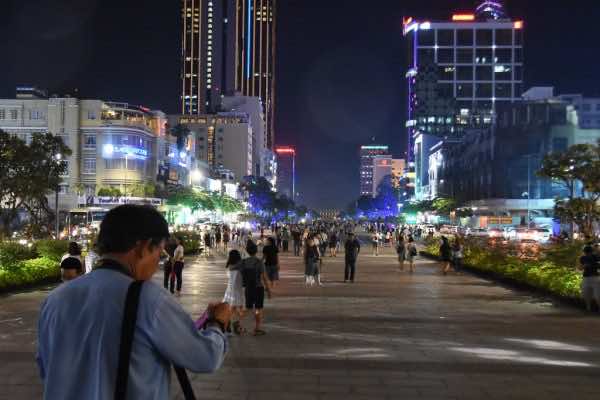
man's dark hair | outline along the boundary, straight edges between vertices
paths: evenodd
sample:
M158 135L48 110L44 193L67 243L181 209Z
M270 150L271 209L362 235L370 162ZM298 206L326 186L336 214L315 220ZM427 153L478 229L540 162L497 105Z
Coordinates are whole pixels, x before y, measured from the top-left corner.
M593 252L593 247L589 245L586 245L583 249L584 254L592 254Z
M251 242L247 244L246 249L247 253L251 256L255 256L258 250L258 249L257 245L252 242Z
M78 243L73 241L74 242L70 242L68 246L68 253L71 255L81 255L81 248Z
M129 205L122 205L109 211L101 223L97 243L98 251L100 255L111 253L123 253L132 249L138 241L150 240L152 246L156 246L169 237L168 224L162 215L155 209L149 206Z

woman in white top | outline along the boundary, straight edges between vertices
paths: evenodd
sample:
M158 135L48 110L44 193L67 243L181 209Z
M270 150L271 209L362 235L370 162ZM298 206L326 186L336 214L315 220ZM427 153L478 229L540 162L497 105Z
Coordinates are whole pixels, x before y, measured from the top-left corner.
M242 258L240 252L236 250L230 250L226 266L228 278L228 284L224 295L223 302L229 304L232 310L232 319L233 331L237 334L241 334L243 330L241 323L244 311L245 298L242 275L240 270ZM231 326L227 327L227 331L231 333Z

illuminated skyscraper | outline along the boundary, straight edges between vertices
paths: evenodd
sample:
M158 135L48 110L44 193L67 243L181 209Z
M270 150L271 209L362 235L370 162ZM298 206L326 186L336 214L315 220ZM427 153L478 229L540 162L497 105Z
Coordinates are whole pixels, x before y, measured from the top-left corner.
M445 138L460 138L465 128L487 126L494 124L495 110L501 105L519 101L523 90L523 21L509 19L500 0L487 0L482 2L473 13L455 13L450 20L442 21L417 20L411 17L404 19L404 33L409 47L409 63L406 75L408 82L408 114L407 118L408 154L409 166L416 171L416 198L420 199L426 196L428 181L428 158L431 147Z
M360 151L361 164L360 169L360 196L369 196L374 197L375 193L374 186L374 173L375 159L378 157L389 156L391 162L391 157L389 154L389 146L371 145L361 146Z
M272 149L274 142L275 77L276 12L276 0L235 0L236 4L235 62L235 89L245 96L260 97L262 101L266 128L267 146ZM228 65L231 65L231 60L227 60Z
M234 62L230 60L235 58L235 40L236 28L234 24L236 15L235 0L182 0L182 26L183 30L182 41L182 93L181 100L182 114L191 115L199 115L207 113L213 113L219 110L222 95L233 93L235 89L235 75Z
M294 201L296 192L295 159L296 153L295 148L288 146L278 146L275 151L277 155L277 191L283 195Z

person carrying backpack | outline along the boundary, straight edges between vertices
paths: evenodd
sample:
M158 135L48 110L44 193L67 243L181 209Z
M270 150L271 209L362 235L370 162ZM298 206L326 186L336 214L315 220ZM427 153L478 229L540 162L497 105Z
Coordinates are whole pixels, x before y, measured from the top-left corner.
M249 241L246 251L250 257L243 259L240 268L242 273L243 285L245 289L246 309L250 310L254 310L255 322L254 336L261 336L267 333L261 328L264 318L264 303L265 291L270 299L273 296L266 272L265 266L261 260L256 257L258 250L257 245L253 242Z
M409 267L410 273L414 273L416 269L414 262L415 257L418 255L418 251L413 237L409 235L408 242L408 243L406 247L406 258L409 262Z

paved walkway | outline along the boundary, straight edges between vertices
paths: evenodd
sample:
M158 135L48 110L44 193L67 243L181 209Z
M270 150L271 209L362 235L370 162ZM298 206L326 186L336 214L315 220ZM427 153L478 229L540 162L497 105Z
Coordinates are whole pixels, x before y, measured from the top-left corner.
M343 258L326 259L324 267L325 287L304 288L300 258L282 256L282 280L266 310L268 335L263 337L234 337L224 368L214 375L193 375L193 382L199 399L276 399L280 400L391 399L561 399L573 397L579 400L600 398L600 319L575 309L559 307L521 292L516 292L468 275L443 277L435 273L435 264L422 259L415 275L397 272L394 254L389 249L378 257L360 256L357 284L343 284ZM0 297L0 400L40 398L41 388L34 360L36 312L47 291L42 290ZM184 273L184 292L180 302L195 316L201 313L208 302L221 299L226 281L223 259L189 261ZM179 398L174 384L174 398Z

